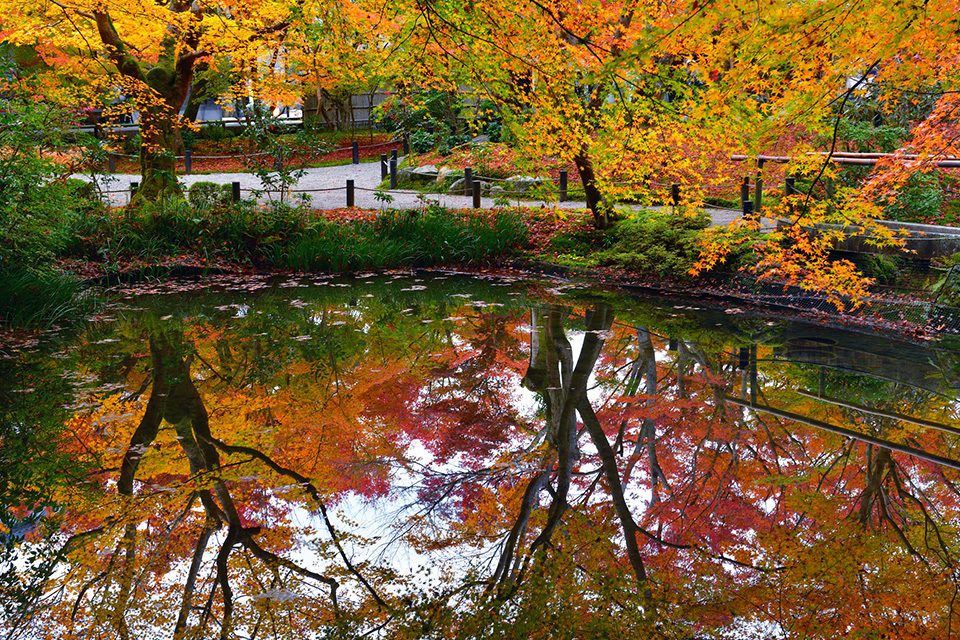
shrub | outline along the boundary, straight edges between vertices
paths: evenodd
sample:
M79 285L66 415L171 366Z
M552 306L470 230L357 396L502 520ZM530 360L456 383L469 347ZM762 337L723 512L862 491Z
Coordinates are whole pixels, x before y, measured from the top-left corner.
M415 132L431 128L439 130L446 127L447 131L457 130L459 117L463 106L463 97L457 91L449 92L432 89L418 89L405 96L393 95L375 109L374 117L382 129L398 133L405 133L411 135Z
M196 208L184 198L170 197L154 202L144 202L134 211L126 211L121 215L85 216L75 227L78 240L70 248L73 255L90 258L99 256L109 261L154 259L190 253L208 258L227 260L233 262L244 261L256 264L268 264L271 256L276 255L276 247L287 245L307 228L306 211L279 202L262 209L249 202L207 209Z
M435 134L422 130L417 130L410 134L409 138L409 142L411 150L416 153L426 153L433 149L435 142Z
M322 221L310 228L302 238L291 245L285 256L276 256L278 265L304 270L329 270L336 271L405 266L428 266L445 263L477 263L508 254L526 242L526 228L516 212L501 211L490 217L456 215L443 207L431 206L424 212L387 210L374 220L343 224Z
M700 232L710 225L710 216L703 212L690 216L677 216L667 213L643 211L633 217L617 222L611 231L613 238L609 249L599 252L596 257L599 263L623 267L638 272L684 277L698 257Z
M846 141L848 147L852 147L851 151L862 152L879 152L890 153L896 151L907 138L909 132L905 127L887 125L877 126L871 121L853 119L845 117L840 119L838 129L838 136L840 140Z
M222 122L205 126L200 129L199 136L210 141L219 142L233 138L237 135L235 131L227 127Z
M878 284L885 285L889 285L894 284L897 280L901 270L897 260L889 256L878 254L859 254L853 258L853 262L864 276L874 279Z
M73 241L77 220L104 209L93 184L80 180L63 178L69 171L52 159L75 144L85 144L91 141L67 129L70 123L69 115L51 104L34 100L28 86L9 81L0 100L0 145L5 151L0 168L0 322L24 326L37 326L77 319L89 306L89 298L83 294L82 283L74 276L60 272L53 262Z
M223 185L206 181L199 181L190 186L188 194L190 204L199 209L226 206L230 204L232 196L232 190L230 185Z
M885 216L893 220L908 222L937 222L940 218L943 205L943 191L941 187L938 172L932 172L928 174L917 173L911 176L899 193L895 203L885 208Z
M445 156L450 154L453 148L466 143L470 141L470 137L464 134L453 134L445 137L438 147L438 151L440 154Z

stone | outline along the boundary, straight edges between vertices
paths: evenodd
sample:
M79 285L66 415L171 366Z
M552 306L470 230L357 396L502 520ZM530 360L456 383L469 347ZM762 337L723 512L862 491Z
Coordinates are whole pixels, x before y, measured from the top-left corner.
M462 170L452 168L447 166L443 166L439 168L436 179L438 183L452 177L462 176L463 174Z
M518 175L507 177L506 181L511 191L520 192L525 192L532 188L540 185L546 182L546 178Z
M448 194L459 195L464 195L465 193L466 185L465 178L459 178L452 183L448 189Z
M439 171L435 165L422 165L424 166L419 166L410 170L410 179L420 181L432 181L436 180Z

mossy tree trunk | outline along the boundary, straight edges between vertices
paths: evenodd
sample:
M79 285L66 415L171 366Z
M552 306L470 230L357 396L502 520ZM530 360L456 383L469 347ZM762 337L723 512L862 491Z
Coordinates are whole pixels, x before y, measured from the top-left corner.
M176 154L182 142L179 127L179 112L189 97L196 62L206 54L197 49L198 35L188 38L187 46L177 49L171 41L157 62L146 69L144 64L130 53L126 44L116 30L109 14L105 10L94 14L100 39L108 48L110 57L126 84L125 89L135 101L140 117L140 154L141 184L132 205L161 198L167 195L179 193L180 189L176 176ZM191 5L178 5L188 12ZM199 14L193 14L199 23Z

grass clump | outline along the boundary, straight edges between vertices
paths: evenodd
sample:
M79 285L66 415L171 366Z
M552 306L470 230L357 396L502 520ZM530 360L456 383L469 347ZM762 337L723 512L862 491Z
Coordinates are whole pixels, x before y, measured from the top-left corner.
M443 264L478 263L509 254L527 242L527 230L518 214L501 210L490 216L456 214L441 206L431 206L422 212L387 210L374 219L345 224L319 220L282 254L275 256L276 266L304 270L338 271L405 266L422 267Z
M80 279L71 274L48 269L40 270L14 267L0 271L0 324L31 328L65 323L76 320L93 310L96 302L94 297L84 286Z
M234 264L239 262L266 268L331 271L483 262L512 252L527 241L527 229L518 213L500 210L489 215L455 213L436 205L422 210L386 210L373 219L335 221L317 216L307 208L278 203L263 208L247 202L196 206L181 198L169 198L156 202L145 202L135 210L87 217L77 227L71 253L76 257L115 264L150 261L185 255Z
M247 263L260 266L268 266L270 256L274 255L274 246L288 244L307 229L308 211L279 202L263 209L249 202L234 204L206 197L205 193L197 199L202 201L195 205L180 197L169 197L153 202L143 202L139 207L116 214L107 212L85 217L76 224L73 244L68 249L69 256L92 260L101 260L111 264L134 261L141 262L187 254L210 260Z

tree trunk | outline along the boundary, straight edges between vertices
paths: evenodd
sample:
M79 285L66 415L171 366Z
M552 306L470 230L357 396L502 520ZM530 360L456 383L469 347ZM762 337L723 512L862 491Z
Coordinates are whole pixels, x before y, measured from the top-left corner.
M141 182L133 204L144 201L154 201L167 196L180 194L180 187L177 179L176 154L180 140L179 130L174 125L173 118L164 113L150 113L145 109L141 114L140 129L141 135L140 148Z
M609 227L610 223L608 212L600 191L596 186L594 169L588 152L584 147L574 158L585 193L587 207L592 213L596 228L605 229Z

